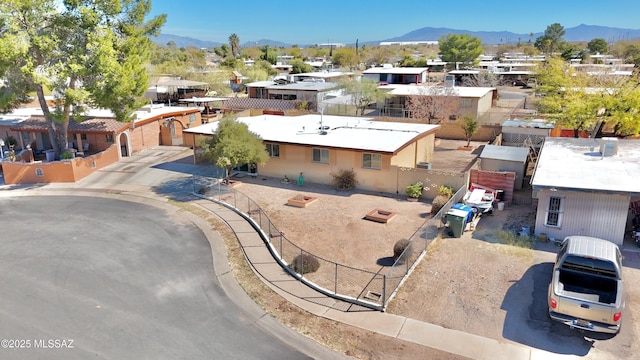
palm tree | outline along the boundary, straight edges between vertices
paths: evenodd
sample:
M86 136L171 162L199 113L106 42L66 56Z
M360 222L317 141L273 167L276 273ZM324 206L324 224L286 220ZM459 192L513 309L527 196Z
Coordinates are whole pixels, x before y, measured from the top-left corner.
M240 40L237 34L234 33L229 36L229 43L231 48L232 54L235 58L238 55L239 45Z

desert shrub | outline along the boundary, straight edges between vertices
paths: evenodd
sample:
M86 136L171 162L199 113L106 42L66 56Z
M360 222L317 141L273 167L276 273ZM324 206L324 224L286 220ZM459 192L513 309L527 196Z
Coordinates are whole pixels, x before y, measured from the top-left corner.
M447 197L447 199L451 198L454 194L454 191L452 187L444 185L440 185L438 188L438 195L441 195Z
M398 260L398 259L409 245L410 241L407 239L400 239L394 244L393 251L393 258L394 262Z
M431 209L431 215L436 215L449 200L449 197L447 197L442 195L438 195L433 199Z
M66 150L65 152L60 155L60 159L71 159L73 156L70 150Z
M318 270L320 266L319 260L312 254L305 253L295 257L290 265L291 268L296 272L303 275L307 273L312 273Z
M423 189L423 183L419 182L415 184L408 185L405 190L406 191L406 195L411 198L418 198L422 195Z
M356 177L356 173L352 170L341 169L336 173L329 173L332 177L332 183L337 189L344 190L350 190L354 188L358 183Z

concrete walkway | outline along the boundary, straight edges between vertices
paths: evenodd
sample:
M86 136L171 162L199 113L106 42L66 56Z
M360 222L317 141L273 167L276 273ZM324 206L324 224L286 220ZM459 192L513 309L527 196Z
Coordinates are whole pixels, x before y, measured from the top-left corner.
M226 223L236 234L249 262L263 282L290 302L312 314L370 331L469 358L493 360L504 359L568 359L577 357L556 354L512 343L503 342L471 334L392 314L375 311L328 297L306 286L291 276L275 261L258 232L240 215L235 210L206 199L190 202L216 215Z

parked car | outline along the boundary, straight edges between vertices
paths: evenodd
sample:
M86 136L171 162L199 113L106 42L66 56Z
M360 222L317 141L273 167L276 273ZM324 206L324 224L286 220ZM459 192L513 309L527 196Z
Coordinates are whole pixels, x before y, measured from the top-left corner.
M548 308L551 319L575 328L597 332L612 333L618 333L620 329L622 313L624 306L624 283L622 277L622 257L618 246L607 240L584 236L569 236L563 241L554 266L552 280L549 286L548 295Z

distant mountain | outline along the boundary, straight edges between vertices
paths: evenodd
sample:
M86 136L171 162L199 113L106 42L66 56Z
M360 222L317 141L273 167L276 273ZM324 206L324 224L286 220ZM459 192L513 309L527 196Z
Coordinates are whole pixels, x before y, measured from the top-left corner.
M405 41L426 41L439 40L441 36L449 34L468 34L480 38L484 44L501 44L533 41L544 33L542 31L532 34L520 34L507 31L474 31L445 28L424 27L400 36L378 41L371 41L360 44L377 44L382 41L392 42ZM608 41L615 41L635 39L640 39L640 29L628 29L582 24L572 28L565 28L564 40L570 42L589 41L595 38L603 38ZM193 46L199 48L212 48L222 45L222 43L210 41L205 41L189 37L167 34L161 34L151 40L161 45L165 45L170 41L174 41L177 47ZM277 47L290 47L291 44L269 39L262 39L257 41L248 41L240 45L243 47L264 46ZM304 48L308 45L298 44ZM352 46L356 44L348 44Z
M161 34L156 37L151 37L152 41L160 45L166 45L171 41L175 42L176 46L179 48L191 46L198 48L211 48L216 47L221 45L221 43L210 41L206 41L197 39L190 37L181 36L170 34Z
M573 28L566 28L564 39L567 41L589 41L595 38L603 38L608 41L616 41L625 40L640 39L640 30L616 28L602 26L582 24Z
M468 34L480 38L486 44L496 44L526 42L531 39L532 43L537 37L541 36L543 32L534 33L532 37L530 34L520 34L507 31L472 31L455 29L426 27L409 32L401 36L382 41L425 41L438 40L441 36L449 34ZM570 42L589 41L595 38L603 38L608 41L613 41L640 38L640 30L626 29L582 24L576 27L570 28L565 28L564 40Z

